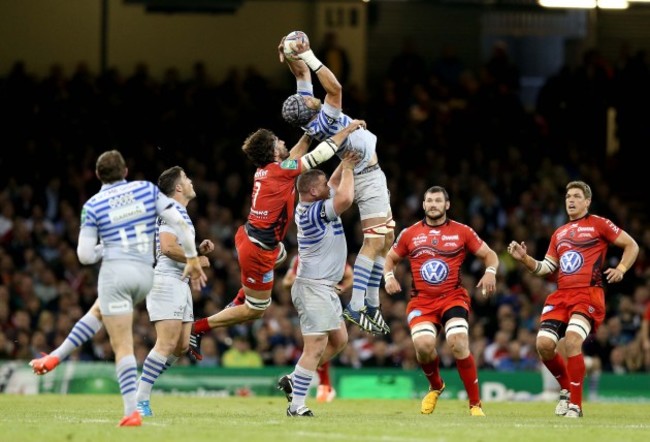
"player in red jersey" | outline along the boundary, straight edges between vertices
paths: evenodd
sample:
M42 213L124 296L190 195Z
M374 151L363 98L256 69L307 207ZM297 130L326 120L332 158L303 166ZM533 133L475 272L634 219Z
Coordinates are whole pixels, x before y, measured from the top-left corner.
M443 187L435 186L425 191L423 205L425 218L402 231L387 256L384 272L386 292L391 295L401 291L401 286L393 273L401 258L408 258L413 282L410 301L407 306L407 317L418 361L431 386L429 392L422 401L421 412L425 415L434 411L438 398L446 386L440 375L438 354L436 349L438 333L444 328L445 338L454 356L459 374L468 395L470 416L485 416L481 404L477 370L473 356L469 350L468 321L471 302L470 297L461 280L461 267L468 252L481 259L486 267L485 272L476 287L480 287L484 297L495 292L496 286L496 274L499 263L498 256L476 233L471 227L449 219L447 215L450 205L448 193Z
M560 399L555 411L556 415L574 418L582 417L582 398L585 364L582 352L582 344L591 331L595 331L605 318L604 277L608 283L620 282L626 272L636 260L639 250L638 243L629 235L608 219L588 213L592 198L591 188L583 181L572 181L566 185L565 206L569 219L568 223L558 228L553 234L544 260L538 261L528 255L525 243L512 241L508 247L508 252L534 274L542 276L557 272L557 290L548 296L543 307L536 345L540 358L561 385ZM623 248L623 254L617 267L605 269L607 248L611 244ZM566 364L557 350L557 342L565 336Z
M335 155L342 142L353 132L361 127L365 128L365 122L361 120L353 120L351 124L320 144L307 154L310 138L305 134L289 152L282 140L266 129L260 129L249 136L243 144L242 149L251 162L257 167L254 177L250 212L246 223L238 228L235 237L235 242L241 273L242 288L236 296L245 300L241 305L235 305L209 317L196 320L193 324L190 340L190 355L197 359L202 359L200 348L200 339L203 334L213 328L232 325L260 318L271 303L271 294L274 281L274 268L280 255L284 253L284 248L281 243L294 216L295 192L295 180L304 171L311 169Z
M319 379L319 384L317 388L316 399L319 402L332 402L336 395L336 390L332 387L328 360L317 367L317 372ZM343 278L336 286L335 288L339 294L345 293L350 290L353 284L354 275L352 266L346 262ZM296 278L300 255L296 254L291 261L288 269L282 281L283 286L288 290L290 290Z

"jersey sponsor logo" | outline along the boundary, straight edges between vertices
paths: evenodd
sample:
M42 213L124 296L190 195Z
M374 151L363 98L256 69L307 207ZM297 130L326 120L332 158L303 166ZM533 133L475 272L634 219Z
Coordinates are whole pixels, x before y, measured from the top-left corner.
M457 241L459 240L459 236L457 235L442 235L441 241Z
M124 301L116 302L112 302L108 304L108 309L109 313L117 314L122 313L128 313L130 310L131 305L128 301Z
M252 215L260 217L265 217L269 215L269 212L266 210L261 210L251 209L250 212Z
M560 259L560 267L563 273L568 274L573 274L579 271L582 267L584 263L584 257L579 253L575 251L571 250L563 254Z
M563 229L557 233L557 238L560 239L564 237L568 232L568 228L565 228Z
M268 170L264 169L258 169L255 174L254 177L255 179L264 178L267 176L268 172Z
M271 270L263 275L262 283L267 283L273 281L274 277L274 271L272 270Z
M421 244L425 243L427 239L427 236L423 234L420 234L412 238L412 241L413 245L417 247L418 246Z
M580 232L595 232L595 228L593 227L578 227L577 231Z
M416 309L412 311L411 311L408 316L407 319L407 323L410 323L413 319L417 317L422 316L422 311L417 309Z
M251 277L247 277L246 280L248 283L255 284L256 282L256 280L255 279Z
M109 207L114 208L123 206L130 205L136 202L136 198L132 192L128 192L130 193L125 193L109 199Z
M448 265L444 261L437 259L432 259L427 261L421 266L420 271L420 275L424 281L430 284L434 285L438 285L444 282L448 277L449 273L449 269Z
M298 164L297 160L293 159L288 159L281 162L280 167L283 169L295 170L298 168Z
M615 225L611 220L606 220L606 222L607 226L611 228L615 233L618 233L620 230L620 228Z
M425 255L429 255L433 257L437 255L435 251L430 249L431 248L421 248L423 249L419 249L413 254L412 258L415 259L419 258L421 256Z
M87 211L85 207L84 207L81 212L81 219L80 221L81 225L84 225L86 221L87 217Z
M457 243L453 242L447 242L443 244L443 247L451 247L456 248L458 247Z
M146 214L146 209L143 203L139 202L128 206L109 211L108 216L112 223L116 224L129 219L140 217Z

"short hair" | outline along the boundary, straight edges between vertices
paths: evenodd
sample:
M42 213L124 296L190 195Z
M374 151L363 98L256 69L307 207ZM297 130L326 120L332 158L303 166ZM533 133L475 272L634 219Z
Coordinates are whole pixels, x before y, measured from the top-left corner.
M282 118L288 123L294 126L300 127L304 126L318 113L318 109L312 109L308 107L303 96L297 93L290 96L284 101L282 108Z
M109 150L101 154L96 161L96 173L101 182L107 184L113 183L122 180L126 177L126 173L127 169L125 160L121 153L117 150Z
M181 175L184 170L181 166L174 166L169 168L162 172L158 179L157 185L162 192L166 195L170 197L174 194L176 186L181 178Z
M318 179L322 176L326 176L325 172L319 169L310 169L299 175L296 184L296 188L300 194L306 193L316 184Z
M592 193L591 189L589 185L583 181L570 181L566 186L566 191L569 191L571 189L577 189L582 190L583 193L586 199L591 199L592 197Z
M442 193L444 196L445 201L449 201L449 197L448 193L444 187L440 186L432 186L426 190L425 194L424 195L426 199L426 194L433 193Z
M257 131L251 134L246 138L242 147L242 150L253 164L257 167L262 167L275 161L275 145L277 138L274 133L266 129L258 129Z

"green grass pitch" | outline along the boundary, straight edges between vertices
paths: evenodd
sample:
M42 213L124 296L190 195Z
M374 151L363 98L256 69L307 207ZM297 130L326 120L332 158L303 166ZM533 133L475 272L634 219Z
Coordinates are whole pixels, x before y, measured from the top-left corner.
M179 441L186 442L211 441L255 442L260 441L298 441L423 442L446 441L455 442L476 441L570 441L579 442L650 441L650 403L584 403L585 418L570 419L553 416L555 403L531 402L490 402L483 404L487 418L469 417L466 402L441 398L433 415L420 415L418 400L362 400L338 399L331 403L321 404L312 399L307 403L316 414L316 418L290 418L285 416L286 399L278 397L214 398L202 397L153 396L151 402L155 417L145 419L142 428L115 428L121 416L122 404L119 395L0 395L0 441L72 442L77 441L97 442L131 440L141 442Z

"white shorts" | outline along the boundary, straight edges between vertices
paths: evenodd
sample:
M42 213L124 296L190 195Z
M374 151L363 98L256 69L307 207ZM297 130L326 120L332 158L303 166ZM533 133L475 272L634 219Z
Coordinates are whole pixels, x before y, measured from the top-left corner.
M145 299L146 295L151 290L153 277L153 269L150 264L133 261L118 261L108 260L101 263L98 279L98 296L101 314L105 316L129 314L133 313L133 306Z
M180 320L183 322L193 322L194 318L193 311L193 303L191 290L189 284L175 277L161 274L155 274L154 279L153 286L146 298L146 305L150 320L153 322L161 320Z
M335 284L329 285L321 284L307 280L298 278L294 283L291 290L292 301L299 316L302 335L312 335L325 334L331 331L339 329L343 320L341 302L339 297L335 289Z
M354 198L359 210L360 218L362 220L373 218L386 218L391 211L390 206L389 192L387 186L386 176L381 168L377 167L376 169L366 173L355 174L354 179L355 194Z

